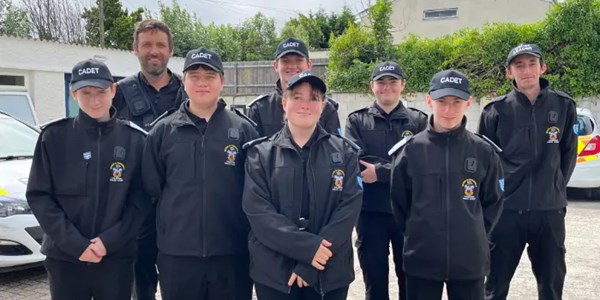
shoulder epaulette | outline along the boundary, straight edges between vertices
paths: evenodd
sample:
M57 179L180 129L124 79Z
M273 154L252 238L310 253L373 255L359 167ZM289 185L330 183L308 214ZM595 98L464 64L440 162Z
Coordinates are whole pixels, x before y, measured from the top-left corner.
M350 115L360 112L364 111L368 111L369 107L363 107L361 108L356 110L349 113L349 115Z
M136 124L131 121L126 121L126 125L127 125L131 128L141 132L145 135L146 135L149 133L143 129Z
M164 118L177 110L179 108L171 108L163 113L159 116L153 121L150 123L149 127L151 128L155 126L158 122Z
M502 149L496 144L486 136L478 133L475 133L475 135L481 138L487 142L487 143L491 145L494 150L498 153L502 153Z
M254 103L260 100L261 100L266 97L270 95L268 94L263 94L259 96L253 100L248 104L248 107L252 106Z
M52 120L41 125L40 124L40 129L44 129L51 125L57 124L70 119L70 117L64 117L60 118L57 119L53 120Z
M334 107L337 111L339 107L339 103L331 98L327 97L326 96L326 100L330 102Z
M249 122L253 127L257 127L258 125L258 124L243 113L239 110L237 108L231 107L231 111L232 111L237 115Z
M245 143L242 147L243 150L245 150L264 141L268 139L268 137L266 136L264 136Z
M503 95L498 97L497 97L489 101L484 107L484 108L490 105L503 101L507 98L507 95Z
M350 145L355 151L360 152L361 150L361 149L356 143L344 136L342 135L336 134L334 135L340 138Z
M388 155L391 156L393 155L400 149L410 141L413 137L413 135L407 135L401 140L397 143L388 151Z
M413 107L407 107L408 109L418 113L420 115L426 118L429 116L424 112L423 111Z
M563 91L559 91L557 90L554 92L560 96L564 98L565 98L569 99L575 103L575 101L572 96L567 93Z

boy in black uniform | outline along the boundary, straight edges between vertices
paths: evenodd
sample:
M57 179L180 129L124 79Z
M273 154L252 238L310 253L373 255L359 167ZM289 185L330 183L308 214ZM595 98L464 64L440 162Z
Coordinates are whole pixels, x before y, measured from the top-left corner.
M249 226L241 207L244 178L245 153L242 149L243 144L256 138L258 134L249 120L225 108L225 102L219 97L224 85L223 68L220 56L212 51L201 48L188 52L185 60L183 82L188 98L178 110L160 120L149 133L144 155L143 166L144 183L153 198L158 199L157 210L157 236L159 252L157 263L162 297L166 300L193 299L251 299L252 286L249 278L247 238Z
M133 37L133 52L138 58L141 70L137 73L129 76L117 82L117 88L113 103L118 113L118 118L132 121L137 125L149 131L157 118L168 111L177 109L185 99L180 76L168 69L167 65L174 49L172 32L166 24L157 20L148 19L137 23ZM140 300L155 300L158 278L155 265L157 255L155 210L152 210L146 219L143 229L138 238L138 254L134 271L135 277L133 299Z
M249 240L249 249L252 260L251 275L255 281L258 300L310 300L314 299L335 300L346 299L350 283L354 280L352 230L359 215L362 197L362 184L359 176L358 153L359 148L350 141L326 132L318 122L324 109L326 86L322 80L308 72L302 72L291 78L283 97L283 105L287 120L284 128L270 138L263 137L244 146L249 147L246 168L246 182L243 199L243 207L252 227Z
M497 152L501 151L496 145L466 130L465 111L471 104L469 81L462 73L452 70L438 72L432 79L426 103L434 110L427 129L413 137L406 137L389 151L394 155L391 185L391 196L393 210L405 239L404 250L404 270L406 274L408 300L425 299L441 299L443 284L447 285L448 299L483 299L484 277L489 269L489 252L488 237L499 217L503 206L502 196L503 180L501 162Z
M495 230L492 235L491 272L486 282L486 299L506 299L512 277L519 263L524 247L528 244L528 254L537 283L539 299L561 299L566 270L565 255L565 216L567 203L566 187L575 166L577 151L577 137L573 129L577 118L575 102L565 92L550 90L548 81L540 76L548 69L543 62L541 50L536 44L522 44L510 51L506 63L507 76L512 79L513 91L490 102L483 110L478 131L492 140L503 149L501 156L506 174L505 209Z
M129 299L131 294L136 243L135 238L151 205L148 197L143 190L140 171L145 132L130 122L115 119L116 111L110 106L116 89L112 76L105 63L94 60L85 60L75 65L72 72L71 93L80 106L78 117L60 119L46 126L39 137L32 164L26 195L29 203L45 234L41 250L47 257L45 264L48 273L52 299Z
M389 201L391 158L387 153L389 149L406 136L413 135L425 129L427 125L427 115L419 110L405 107L401 100L401 94L406 84L403 71L396 62L387 61L379 64L374 68L371 84L371 89L376 98L375 103L368 107L361 109L350 114L346 123L345 136L357 144L362 150L360 163L366 168L360 173L365 183L363 204L362 211L357 226L358 239L356 243L366 289L366 299L389 299L388 281L389 267L388 259L390 241L392 245L396 273L400 290L399 298L405 300L405 281L402 269L402 254L403 238L393 217Z
M276 83L276 88L272 93L260 96L250 103L248 107L248 117L254 121L257 125L257 129L260 135L269 137L283 128L284 122L284 112L282 106L282 93L291 77L299 73L310 70L313 67L309 57L308 49L303 41L293 38L288 38L280 43L276 49L275 60L273 63L274 68L278 75L279 79ZM337 113L338 103L331 99L326 97L325 106L319 122L326 131L333 134L341 134L339 118Z

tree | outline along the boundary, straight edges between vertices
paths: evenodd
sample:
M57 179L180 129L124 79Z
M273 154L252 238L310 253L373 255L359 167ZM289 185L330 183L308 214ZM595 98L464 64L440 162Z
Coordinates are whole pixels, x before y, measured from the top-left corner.
M330 47L330 39L338 36L344 33L348 26L356 24L355 18L350 9L346 5L340 14L331 13L328 16L323 9L319 9L316 13L311 12L307 15L299 14L297 18L292 18L286 23L282 29L280 37L283 39L290 37L296 37L306 42L311 49L326 49Z
M85 32L84 21L81 17L82 7L78 1L60 0L21 0L23 7L31 23L32 36L44 40L59 41L67 43L82 44L85 42Z
M159 14L158 18L170 27L174 37L174 55L180 57L185 57L188 51L198 48L204 44L204 36L199 33L204 31L204 27L195 14L191 14L186 10L180 7L177 1L173 0L170 7L160 2Z
M142 20L143 8L139 8L130 14L122 5L119 0L103 0L104 31L102 34L104 38L104 47L126 50L131 50L133 40L132 40L135 24ZM99 19L99 8L100 0L96 0L94 6L84 9L82 16L86 21L86 41L88 45L100 46L100 36L101 38Z
M374 38L375 51L375 55L380 58L389 59L393 58L394 54L392 45L393 39L392 35L390 32L393 27L391 23L392 8L392 4L390 0L378 0L374 5L369 8L369 13L368 15L370 23L370 27Z
M4 35L8 35L20 37L26 37L30 36L31 28L31 23L27 17L27 13L24 9L14 6L10 0L0 0L0 34Z
M275 22L273 18L269 18L259 12L253 17L243 22L242 25L238 28L242 49L243 49L241 57L242 60L258 60L273 59L275 49L279 41L276 34L275 27Z

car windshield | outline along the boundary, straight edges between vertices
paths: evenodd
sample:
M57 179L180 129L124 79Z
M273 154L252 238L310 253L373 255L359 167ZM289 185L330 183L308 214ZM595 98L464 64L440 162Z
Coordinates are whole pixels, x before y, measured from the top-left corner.
M35 119L32 109L30 106L28 97L24 94L4 94L0 93L0 110L12 116L28 123L32 125L37 125Z
M7 159L13 159L23 157L29 157L33 156L36 143L38 136L38 132L35 130L14 119L6 117L0 114L0 160Z

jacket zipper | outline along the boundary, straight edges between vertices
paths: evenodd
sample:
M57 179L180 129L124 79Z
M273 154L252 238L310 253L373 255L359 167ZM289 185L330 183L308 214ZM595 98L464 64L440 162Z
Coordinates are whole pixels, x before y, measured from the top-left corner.
M206 127L203 134L201 131L202 136L201 140L200 151L202 162L202 199L202 238L203 242L202 249L202 256L205 257L207 256L207 240L206 236L207 220L207 214L206 210L207 206L206 201L207 201L206 192L206 170L205 139L205 135L208 129L208 121Z
M100 151L100 147L102 135L102 131L100 127L98 129L97 152L97 156L96 154L97 159L96 180L96 194L94 207L94 211L92 227L91 232L91 238L95 238L96 236L96 225L98 212L99 200L100 189L99 185L100 177L100 164L101 158Z
M449 175L449 155L450 139L451 138L447 137L446 154L446 194L446 234L446 281L449 277L450 267L450 198Z
M310 188L308 191L309 196L309 200L314 199L311 195L311 191L315 191L316 189L314 185L316 181L315 175L311 167L311 158L313 150L315 145L314 146L314 142L309 151L309 154L307 160L307 171L310 175L312 179L312 180L309 184ZM317 280L317 284L319 285L319 289L318 291L320 294L322 299L324 299L323 284L321 277L322 279L322 271L318 271ZM316 209L312 211L311 212L309 220L314 218L316 211ZM314 201L310 201L312 202L309 205L309 209L315 205ZM310 225L310 221L309 221L309 225Z
M533 145L533 155L532 160L535 165L537 153L537 125L535 115L535 106L532 105L531 114L531 120L533 123L533 134L529 136ZM534 169L532 166L531 171L529 178L529 189L528 202L527 211L531 210L531 206L533 193L533 183Z

